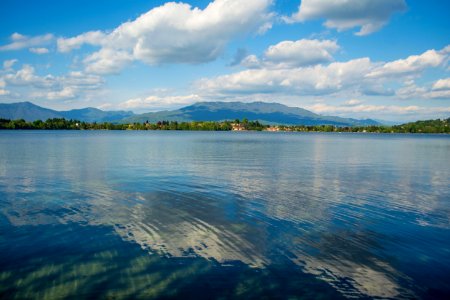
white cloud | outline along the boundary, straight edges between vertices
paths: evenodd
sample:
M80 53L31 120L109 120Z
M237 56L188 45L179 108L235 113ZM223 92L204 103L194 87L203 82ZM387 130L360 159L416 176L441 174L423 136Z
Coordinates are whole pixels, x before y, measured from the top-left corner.
M33 86L37 88L44 88L59 87L69 85L73 87L89 89L95 89L99 87L103 84L103 80L99 75L86 74L79 72L71 72L65 76L54 76L49 74L44 76L36 75L34 67L30 65L23 65L23 67L15 72L10 72L2 77L2 80L12 85L23 86Z
M438 99L450 99L450 78L443 78L445 79L440 79L435 82L432 86L431 90L429 91L428 96L429 98Z
M115 49L107 48L102 48L102 49L90 55L83 60L86 65L86 71L90 73L99 74L112 74L117 73L128 64L134 60L133 56L128 52Z
M412 55L405 59L401 59L394 61L386 63L380 67L375 69L366 76L375 78L377 77L400 76L409 75L420 72L427 68L439 66L443 64L448 56L445 50L439 51L433 49L427 51L420 55Z
M241 60L241 65L248 68L291 68L303 66L309 66L329 62L333 60L332 54L339 49L337 42L332 40L316 40L302 39L295 41L283 41L275 45L271 45L264 53L261 59L254 55L249 55Z
M413 106L383 105L366 105L362 104L353 106L339 105L331 105L323 103L313 104L304 108L319 114L330 115L351 116L360 115L383 118L383 116L390 115L408 116L413 117L419 115L423 117L429 117L434 118L438 115L444 117L450 113L450 107L426 107L413 105Z
M290 93L295 93L299 95L309 95L330 94L352 86L358 86L362 83L361 79L371 70L372 64L368 58L363 58L342 62L334 62L326 66L322 65L318 65L310 67L303 67L283 69L276 69L264 68L247 70L228 75L225 75L210 79L203 79L197 82L197 88L201 91L212 94L259 93L275 93L279 92Z
M59 52L69 52L75 49L79 49L83 44L97 45L101 45L106 37L106 34L100 31L90 31L71 38L57 38L57 48Z
M53 100L61 100L72 99L76 97L76 93L74 89L71 87L64 87L63 89L56 91L52 91L45 93L38 94L40 93L35 94L35 97L39 98L41 97L45 97L46 99Z
M6 70L10 70L14 65L14 64L18 62L18 60L16 59L12 59L10 60L5 60L3 63L3 68Z
M18 41L23 40L27 38L28 37L19 33L16 32L11 35L11 40L14 41Z
M145 98L136 98L130 99L120 104L119 103L119 108L129 110L137 110L148 109L153 110L170 107L187 105L196 102L203 100L199 95L195 94L191 94L189 95L152 95Z
M290 67L313 65L321 63L328 62L333 60L332 54L340 48L335 41L329 40L314 40L302 39L295 41L284 41L269 47L266 51L264 55L266 61L275 64L280 64L283 66L292 66Z
M430 92L430 87L419 87L405 83L411 82L411 75L417 77L424 69L444 66L448 56L445 48L439 51L429 50L420 55L414 55L407 58L385 63L373 62L368 58L361 58L343 62L323 63L311 66L298 66L292 61L288 51L273 50L278 47L271 46L265 53L271 53L272 57L281 58L273 62L269 61L265 54L261 59L252 54L242 60L241 66L247 67L247 70L211 78L204 78L196 82L197 93L211 97L236 97L236 95L254 95L261 94L306 96L329 95L339 93L348 97L358 97L362 95L390 97L394 95L402 99L427 99L448 98L448 92L435 90ZM316 44L323 44L328 45L333 49L339 47L332 41L312 41ZM440 81L435 87L443 86L445 81ZM292 45L296 42L290 42L288 48L298 48ZM278 51L284 54L278 56ZM327 55L322 55L322 58L327 58ZM283 41L277 45L284 45ZM396 86L403 84L400 88ZM286 48L282 46L277 48Z
M35 98L52 100L71 99L79 97L83 97L89 94L100 90L104 83L103 79L97 75L87 74L80 72L71 72L63 76L54 76L50 74L42 76L36 74L35 69L29 65L23 65L21 69L15 71L11 69L4 75L0 76L0 81L5 85L15 86L18 89L26 90L26 94L31 98Z
M46 45L50 44L54 39L54 38L53 34L48 34L31 37L19 34L20 33L15 33L11 35L11 43L3 46L0 46L0 51L20 50L21 49L39 46Z
M448 90L435 90L431 91L426 95L428 98L435 99L442 99L449 100L450 98L450 89L446 89Z
M86 74L82 72L76 71L78 72L71 72L67 75L59 78L61 79L58 79L65 85L69 86L73 88L82 89L97 89L101 87L104 83L104 80L99 76L98 75Z
M363 103L363 101L356 99L350 99L352 100L348 100L344 102L344 105L347 106L354 106L359 105Z
M260 68L261 66L261 62L256 55L249 55L243 59L240 64L240 65L250 69L255 68Z
M41 54L45 54L49 53L49 50L47 48L41 47L39 48L30 48L29 51L33 53L41 55Z
M257 31L261 28L267 29L272 15L267 11L272 0L247 0L243 6L240 0L215 0L204 9L194 8L188 4L171 2L155 8L142 15L135 20L124 23L108 34L99 32L89 32L73 38L58 40L58 51L66 52L79 47L85 43L102 46L100 50L94 53L85 60L88 71L101 73L116 72L133 60L139 60L151 65L167 63L187 63L194 64L212 61L220 55L229 41L237 36Z
M302 0L299 7L299 11L291 17L286 19L289 22L303 22L308 20L321 19L326 19L324 25L329 28L334 28L340 31L346 30L357 27L361 28L355 35L367 35L377 31L385 25L394 13L404 11L407 7L404 0Z
M444 90L450 90L450 78L446 78L444 79L440 79L434 83L432 89L437 91Z
M450 99L450 80L446 79L441 79L433 84L431 88L417 86L414 81L410 80L405 82L404 86L400 88L396 91L396 96L403 99L419 98L426 99Z
M402 99L420 98L424 98L427 92L427 89L423 87L418 87L415 83L414 81L406 81L404 86L396 90L396 96Z
M8 84L18 86L32 86L38 88L48 88L54 86L57 82L57 78L51 75L41 76L36 75L34 67L30 65L24 64L21 69L14 72L10 72L3 76L3 80L5 80Z

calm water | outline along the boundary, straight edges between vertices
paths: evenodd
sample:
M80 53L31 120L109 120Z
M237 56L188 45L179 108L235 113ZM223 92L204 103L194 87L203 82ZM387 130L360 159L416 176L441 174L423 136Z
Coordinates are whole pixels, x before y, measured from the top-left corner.
M346 298L450 298L450 136L398 135L202 132L75 132L15 131L0 133L0 297L21 299L90 298L120 299L125 298L309 298L333 299Z

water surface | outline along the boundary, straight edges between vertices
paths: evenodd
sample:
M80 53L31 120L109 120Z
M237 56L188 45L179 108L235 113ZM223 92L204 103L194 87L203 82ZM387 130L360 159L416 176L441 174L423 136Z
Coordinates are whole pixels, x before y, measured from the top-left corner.
M357 134L222 132L12 131L0 133L0 298L120 298L316 298L327 299L350 298L449 298L450 291L450 137L435 135L391 135Z

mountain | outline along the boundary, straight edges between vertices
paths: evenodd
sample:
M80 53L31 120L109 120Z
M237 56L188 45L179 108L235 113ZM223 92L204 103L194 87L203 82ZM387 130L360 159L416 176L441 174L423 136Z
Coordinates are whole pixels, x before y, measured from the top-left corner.
M75 109L68 111L61 111L60 114L66 119L71 119L83 121L88 122L115 122L134 115L134 113L127 111L103 111L99 109L90 107L88 108L79 109Z
M104 111L94 108L89 108L77 109L66 111L57 111L41 107L29 102L18 102L20 103L0 104L0 118L11 119L13 120L18 119L25 119L26 121L45 120L52 118L61 118L78 120L88 122L116 122L120 120L135 115L129 111Z
M380 125L380 122L369 119L361 120L329 116L322 116L301 108L295 107L290 107L277 103L254 102L250 103L236 102L201 102L172 111L166 111L147 113L136 115L129 111L105 111L95 108L91 108L75 109L67 111L58 111L45 108L36 105L29 102L19 102L21 103L4 104L0 104L0 118L11 119L24 119L27 121L42 120L46 120L50 118L61 118L78 120L88 122L132 123L137 122L142 123L148 121L152 123L165 120L172 121L186 122L193 121L217 121L241 119L257 120L265 124L308 125L362 126L371 125Z
M32 121L40 119L41 120L45 120L51 118L60 118L61 116L59 112L49 109L44 108L33 104L29 102L19 102L21 103L3 104L0 103L0 118L15 120L16 119L24 119L27 121Z
M329 116L322 116L301 108L295 107L290 107L277 103L254 102L250 103L234 102L200 102L195 104L172 111L166 111L147 113L136 115L123 119L120 123L132 123L137 122L141 123L147 121L154 123L164 120L171 121L218 121L240 119L246 118L250 120L257 120L263 123L268 124L303 125L325 125L348 126L379 125L380 123L371 119L361 120Z

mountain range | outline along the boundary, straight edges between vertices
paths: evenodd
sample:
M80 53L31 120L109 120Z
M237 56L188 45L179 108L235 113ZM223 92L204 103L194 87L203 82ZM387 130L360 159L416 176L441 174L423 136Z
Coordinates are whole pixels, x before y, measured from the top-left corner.
M323 116L301 108L295 107L290 107L277 103L255 102L250 103L236 102L201 102L175 110L135 114L130 111L105 111L95 108L91 108L75 109L67 111L57 111L41 107L29 102L18 102L20 103L0 104L0 118L11 119L25 119L26 121L45 120L49 118L58 118L73 119L87 122L142 123L147 121L151 123L155 123L162 120L183 122L196 121L218 121L240 119L258 120L262 123L269 124L302 125L320 125L353 126L380 125L380 122L370 119L361 120L331 116Z
M67 111L58 111L41 107L30 102L18 102L20 103L0 104L0 118L15 120L16 119L23 119L27 121L44 120L51 118L61 118L77 120L88 122L115 122L134 115L134 113L130 111L103 111L99 109L90 107L81 109L75 109Z

